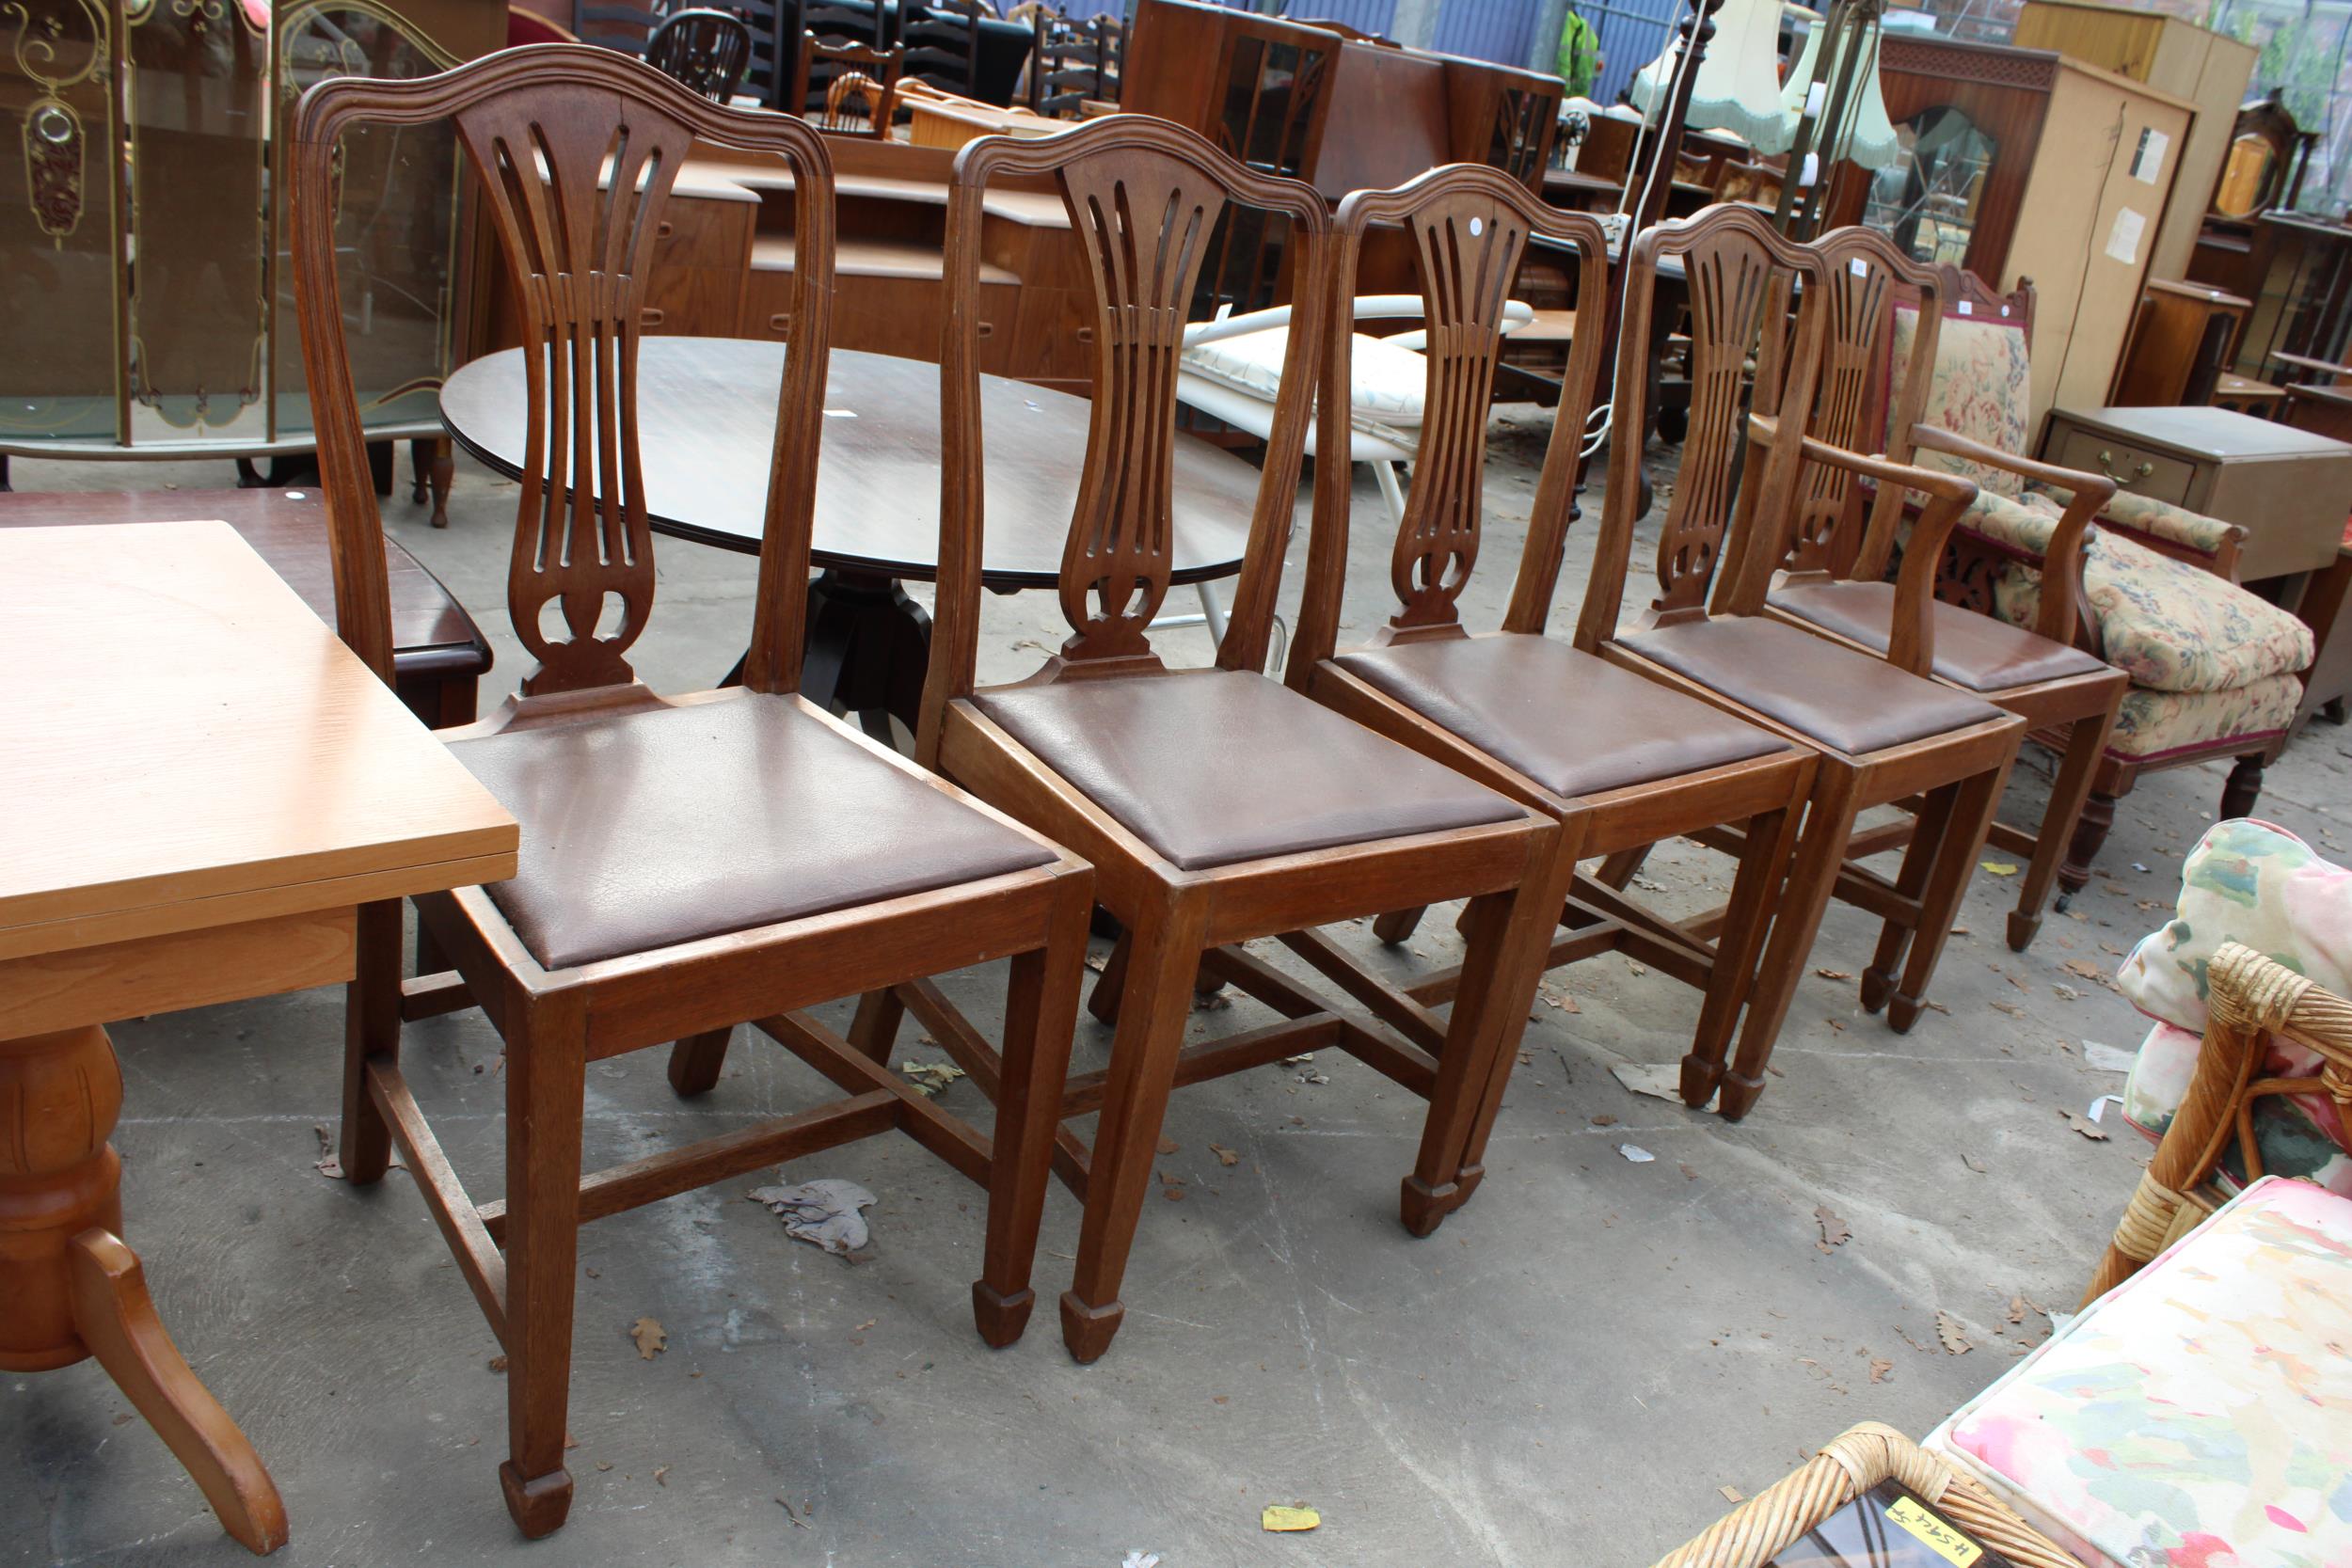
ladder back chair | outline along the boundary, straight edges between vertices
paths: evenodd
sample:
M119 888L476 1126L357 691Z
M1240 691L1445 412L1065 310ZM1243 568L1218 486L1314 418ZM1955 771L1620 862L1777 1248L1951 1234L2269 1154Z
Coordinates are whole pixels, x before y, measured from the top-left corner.
M925 0L918 13L902 23L898 39L905 49L903 75L964 97L978 96L981 78L979 62L982 9L977 0Z
M1830 311L1820 256L1786 241L1751 209L1720 206L1647 230L1634 241L1620 341L1613 428L1643 430L1649 382L1642 371L1661 260L1677 257L1687 276L1692 349L1690 429L1655 556L1659 594L1629 628L1618 626L1638 516L1639 442L1613 441L1604 522L1575 638L1579 646L1809 746L1820 756L1812 795L1750 1006L1761 1018L1777 1020L1804 966L1862 810L1924 795L1916 853L1899 883L1874 890L1869 909L1900 933L1911 957L1886 1010L1899 1031L1915 1020L2022 736L2023 721L1973 696L1908 673L1910 659L1932 657L1933 626L1926 614L1935 556L1976 487L1968 480L1839 451L1817 441L1775 442L1747 478L1756 490L1751 537L1778 531L1793 498L1800 457L1928 497L1896 592L1894 657L1885 660L1844 648L1762 615L1761 575L1724 556L1747 401L1747 363L1777 328L1768 323L1794 289L1803 298L1786 379L1788 406L1810 407ZM1760 1094L1771 1032L1748 1028L1723 1089L1727 1115ZM1719 569L1737 573L1748 587L1712 614L1708 592ZM1620 886L1641 862L1636 849L1604 863L1602 879ZM1737 830L1689 835L1713 847L1737 847Z
M522 302L532 467L522 481L507 589L513 626L537 664L497 715L443 738L524 826L519 873L509 881L414 900L431 974L403 982L399 902L362 906L349 1000L341 1161L355 1184L379 1181L397 1143L508 1357L509 1453L499 1473L509 1511L528 1537L560 1527L572 1494L564 1458L579 1225L896 1127L988 1191L984 1263L972 1301L982 1337L1001 1346L1021 1334L1090 905L1090 871L1042 839L851 730L797 694L834 252L831 165L819 135L796 119L716 105L640 63L586 46L550 45L505 52L419 81L329 80L302 99L294 167L293 236L306 368L317 412L342 636L389 680L382 536L343 338L332 213L338 136L356 124L454 121ZM779 156L791 166L798 255L753 633L739 688L663 698L636 681L628 657L652 607L657 578L642 488L635 403L639 310L650 250L679 165L697 140ZM681 1097L716 1088L733 1025L748 1021L783 1042L847 1098L582 1177L583 1074L588 1062L673 1042L668 1078ZM1009 957L1010 980L994 1135L982 1136L799 1009L895 982ZM478 1005L506 1043L505 1199L479 1205L466 1192L401 1073L402 1023Z
M573 40L642 57L661 20L660 11L628 4L624 0L572 0L570 32Z
M1557 921L1549 966L1616 949L1699 988L1705 1001L1683 1071L1693 1104L1708 1100L1749 988L1816 768L1813 750L1544 634L1562 565L1585 422L1606 346L1597 307L1573 342L1512 597L1500 632L1470 635L1457 607L1480 553L1486 413L1505 329L1504 293L1533 236L1574 247L1580 301L1601 301L1608 291L1605 234L1596 218L1551 210L1494 168L1453 165L1392 191L1354 193L1338 208L1332 313L1345 310L1365 233L1375 225L1403 225L1419 258L1422 316L1428 323L1425 433L1409 498L1389 546L1395 610L1364 646L1335 652L1348 560L1353 486L1345 465L1319 462L1300 630L1285 677L1299 691L1522 802L1563 825L1555 851L1564 866L1728 823L1752 825L1716 942L1600 881L1578 878ZM1383 1001L1333 943L1310 959L1379 1013ZM1490 1082L1464 1159L1477 1168L1503 1089L1507 1060ZM1333 331L1325 387L1353 386L1353 335ZM1347 402L1327 397L1318 407L1323 451L1346 438ZM1422 1006L1450 998L1460 974L1449 969L1405 988ZM1405 941L1422 911L1406 908L1375 924L1381 941ZM1414 1009L1390 1022L1425 1037L1431 1025Z
M675 10L664 18L653 35L644 55L649 65L703 96L723 103L729 102L741 86L751 64L752 34L744 20L731 12L707 8Z
M780 26L787 18L794 24L788 37L789 60L783 68L784 85L795 94L779 104L787 113L802 114L824 108L831 81L843 71L880 62L881 53L890 47L882 0L832 0L790 6L787 0L779 0L777 14ZM863 48L876 53L869 56L851 56L850 64L828 53L813 62L807 57L811 39L830 50Z
M1936 596L1928 601L1934 632L1931 666L1914 654L1906 668L1978 696L2026 720L2030 731L2062 736L2058 769L2036 832L1994 822L1987 836L1995 847L2029 858L2006 926L2010 947L2022 952L2035 936L2129 682L2127 674L2075 645L2082 564L2092 519L2113 490L2112 483L2000 453L2001 463L2075 488L2053 540L2035 629ZM1937 360L1940 307L1954 297L1956 269L1918 264L1880 231L1855 227L1835 230L1810 245L1821 261L1830 315L1815 404L1804 421L1804 434L1851 452L1883 449L1890 461L1910 464L1918 451L1967 461L1979 445L1920 421ZM1863 651L1890 657L1896 588L1890 579L1904 506L1892 487L1868 501L1847 469L1807 464L1783 536L1757 560L1780 562L1764 598L1766 615ZM1850 847L1839 895L1867 896L1858 862L1906 835L1899 822ZM1905 363L1892 365L1892 328L1897 301L1917 308L1917 325ZM1865 972L1866 1004L1883 996L1892 974L1883 959ZM1961 521L2008 502L1982 491ZM1937 578L1951 574L1948 547Z
M1324 200L1305 183L1248 170L1193 132L1147 117L1119 115L1034 141L982 137L958 153L947 221L948 322L943 345L944 466L938 609L917 756L1014 816L1076 847L1097 867L1099 897L1124 930L1097 1003L1117 1020L1107 1069L1072 1079L1062 1116L1098 1115L1092 1149L1065 1130L1054 1164L1086 1205L1073 1287L1061 1301L1065 1342L1082 1362L1105 1352L1124 1314L1120 1294L1170 1089L1321 1047L1345 1048L1432 1103L1399 1203L1406 1227L1423 1235L1470 1195L1458 1160L1481 1092L1523 1029L1552 915L1564 893L1553 826L1502 796L1304 699L1263 673L1328 314L1322 282L1330 225ZM1093 413L1058 586L1071 636L1031 678L1009 686L976 687L984 499L977 329L983 194L997 176L1046 177L1057 184L1087 258L1096 303ZM1245 203L1289 222L1302 287L1241 575L1214 667L1170 671L1152 652L1147 630L1168 588L1176 375L1185 311L1219 215ZM1466 973L1439 1050L1428 1049L1356 1006L1330 1003L1238 944L1413 902L1468 897ZM1287 1020L1184 1050L1193 992L1203 974L1211 982L1246 977ZM971 1034L930 990L909 987L869 999L858 1025L884 1042L908 1006L945 1042ZM994 1068L968 1046L966 1069L986 1081Z

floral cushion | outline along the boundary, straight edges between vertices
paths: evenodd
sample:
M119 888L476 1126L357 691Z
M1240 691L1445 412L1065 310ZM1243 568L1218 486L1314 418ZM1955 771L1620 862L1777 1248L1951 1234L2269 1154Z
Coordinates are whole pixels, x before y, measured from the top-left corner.
M2099 510L2097 521L2170 542L2207 556L2216 556L2239 530L2228 522L2153 498L2118 489ZM2061 485L2036 486L2062 507L2073 499L2073 492Z
M2207 830L2184 859L2182 886L2174 919L2139 942L2118 971L2118 989L2132 1005L2152 1019L2201 1035L2208 1021L2206 967L2224 942L2238 942L2339 996L2352 994L2352 871L2330 863L2295 834L2257 818L2223 820Z
M2136 1568L2340 1568L2352 1560L2352 1201L2296 1181L2262 1180L2089 1309L1947 1419L1925 1444L1984 1484L2043 1534L2087 1564Z
M2259 743L2285 732L2301 702L2303 688L2297 675L2283 674L2266 677L2232 690L2210 692L2173 692L2134 688L2126 691L2106 750L2116 755L2145 761L2230 739Z
M2309 666L2315 651L2311 629L2294 615L2210 573L2113 534L2095 531L2082 578L2106 660L2128 672L2135 686L2161 691L2213 692L2240 688L2267 676L2294 673ZM1995 603L2004 618L2020 626L2033 626L2039 603L2040 572L2022 566L2009 569L1995 584Z
M2023 326L1986 319L1947 315L1942 323L1931 385L1921 415L1922 421L2008 453L2023 455L2026 451L2030 391L2028 346ZM2016 474L1939 453L1921 451L1913 458L1918 465L1961 474L1994 495L2015 499L2025 483ZM1917 309L1899 306L1893 312L1889 364L1906 365L1918 327Z
M2008 546L2036 556L2045 555L2062 510L2045 497L2031 492L2015 499L1980 488L1977 497L1962 514L1957 524Z
M2265 1173L2309 1181L2352 1198L2352 1154L2340 1111L2329 1094L2316 1092L2306 1095L2264 1095L2251 1104L2257 1143ZM2159 1141L2170 1125L2193 1078L2202 1045L2202 1035L2159 1022L2143 1041L2126 1083L2122 1108L2126 1123L2153 1142ZM2319 1058L2307 1049L2273 1037L2261 1070L2264 1076L2313 1076ZM2249 1169L2234 1138L2215 1175L2226 1191L2245 1186Z

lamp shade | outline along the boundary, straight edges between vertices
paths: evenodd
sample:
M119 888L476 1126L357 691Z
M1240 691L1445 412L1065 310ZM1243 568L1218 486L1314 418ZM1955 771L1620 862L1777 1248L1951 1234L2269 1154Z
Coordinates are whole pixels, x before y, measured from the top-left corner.
M1785 106L1778 72L1777 40L1783 0L1726 0L1715 18L1715 30L1701 61L1686 120L1690 129L1728 131L1763 153L1784 153L1794 142L1794 119ZM1664 51L1637 74L1629 94L1631 103L1654 122L1666 108L1681 41L1678 31L1670 37Z
M1864 68L1857 82L1858 100L1851 119L1851 134L1838 154L1867 170L1876 170L1898 160L1901 144L1888 119L1878 76L1880 28L1871 24L1862 29L1866 37ZM1817 19L1808 29L1800 55L1789 73L1781 99L1794 136L1794 124L1802 118L1809 89L1813 84L1828 23ZM1836 69L1821 74L1824 114L1829 88L1836 82ZM1819 126L1814 136L1817 150L1831 139L1831 127Z

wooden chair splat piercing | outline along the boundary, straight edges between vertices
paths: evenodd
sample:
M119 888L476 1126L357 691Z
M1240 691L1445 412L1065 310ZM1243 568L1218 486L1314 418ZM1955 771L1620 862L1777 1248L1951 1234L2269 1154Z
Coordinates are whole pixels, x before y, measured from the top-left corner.
M416 899L422 975L402 979L400 903L363 905L348 1008L341 1162L355 1184L379 1181L397 1144L508 1356L508 1456L499 1471L509 1511L528 1537L562 1525L573 1492L564 1456L578 1227L585 1222L897 1127L988 1192L985 1247L973 1308L983 1338L1001 1346L1022 1333L1091 897L1089 868L1037 835L844 725L798 694L834 250L832 166L819 133L793 118L723 108L631 58L588 46L554 45L495 55L433 78L322 82L301 101L292 197L297 297L330 517L341 635L386 680L391 677L382 540L343 336L331 220L337 139L353 126L454 121L530 321L523 360L532 467L522 477L507 595L516 633L539 664L495 716L442 738L523 824L519 873L508 881ZM798 255L755 620L740 688L663 698L637 682L628 657L651 610L657 580L643 491L634 395L644 265L673 182L696 140L776 155L790 166ZM734 1025L749 1021L787 1046L847 1098L583 1177L580 1168L586 1063L673 1042L668 1077L682 1097L716 1089ZM1011 968L994 1132L984 1137L803 1010L839 996L1004 958ZM403 1022L479 1005L506 1042L506 1197L477 1205L444 1155L398 1062Z
M1480 551L1486 415L1504 328L1502 294L1532 236L1574 248L1581 301L1606 295L1606 241L1597 220L1545 208L1496 170L1461 165L1434 171L1395 191L1354 193L1338 209L1335 313L1350 296L1363 234L1375 224L1402 225L1414 240L1429 336L1425 406L1432 410L1408 501L1390 546L1395 610L1365 646L1338 653L1353 489L1343 465L1319 464L1301 626L1286 678L1295 689L1405 745L1468 773L1563 824L1555 852L1565 865L1727 823L1752 827L1717 940L1653 911L1614 885L1579 878L1560 909L1547 961L1553 966L1615 949L1695 986L1705 998L1685 1069L1696 1104L1705 1102L1745 1002L1817 763L1812 749L1544 634L1563 557L1586 416L1605 350L1598 329L1574 340L1510 607L1499 632L1471 636L1457 607ZM1464 1161L1477 1168L1505 1083L1501 1071L1490 1082ZM1351 335L1335 331L1324 385L1353 386ZM1360 991L1370 981L1336 945L1321 940L1310 961L1347 971L1343 984ZM1422 1005L1451 996L1460 972L1449 969L1406 988ZM1325 399L1321 448L1345 436L1346 402ZM1377 923L1383 941L1403 942L1422 913L1406 908Z
M1641 371L1661 259L1678 256L1688 279L1692 340L1691 425L1657 551L1658 597L1630 629L1618 626L1638 509L1638 442L1613 443L1602 533L1577 630L1577 646L1809 746L1820 756L1815 784L1733 1063L1722 1083L1725 1113L1736 1114L1761 1093L1763 1065L1841 870L1859 812L1924 795L1920 827L1899 881L1872 892L1869 909L1885 922L1882 960L1909 959L1890 1001L1890 1022L1902 1030L1915 1018L2023 733L2024 722L1983 701L1909 673L1912 661L1932 661L1934 626L1927 612L1935 556L1976 487L1965 479L1850 453L1816 441L1775 442L1747 476L1746 525L1727 548L1752 354L1765 353L1791 291L1803 296L1786 381L1786 407L1810 407L1829 314L1820 255L1789 243L1746 208L1719 207L1644 231L1631 247L1613 425L1621 432L1644 429L1648 384ZM1762 615L1765 571L1737 554L1780 537L1802 459L1873 480L1890 499L1911 490L1928 497L1895 595L1893 657L1883 660L1838 646ZM1621 887L1642 862L1637 849L1605 862L1600 878ZM1739 585L1729 602L1711 613L1707 599L1720 564ZM1723 828L1691 835L1712 847L1740 848L1738 831ZM1684 1082L1685 1098L1708 1085L1705 1073Z
M1328 209L1308 185L1248 169L1193 133L1147 117L1118 116L1032 142L983 137L959 152L947 221L948 327L943 348L945 455L938 606L918 755L954 781L1083 854L1098 868L1098 895L1126 933L1095 998L1117 1021L1108 1070L1073 1077L1060 1109L1067 1118L1099 1112L1092 1148L1064 1129L1055 1166L1086 1203L1073 1283L1061 1301L1065 1342L1081 1361L1104 1353L1124 1316L1120 1291L1143 1206L1164 1109L1173 1087L1318 1048L1341 1047L1431 1101L1400 1208L1406 1227L1425 1235L1477 1185L1460 1160L1483 1095L1523 1029L1549 932L1565 890L1555 826L1508 799L1309 701L1263 673L1328 315ZM1029 680L983 689L976 682L983 518L976 325L982 196L998 176L1043 177L1057 185L1088 259L1097 309L1094 413L1058 588L1071 636ZM1246 204L1289 223L1301 287L1242 573L1215 667L1170 671L1151 649L1147 628L1169 584L1168 491L1182 327L1219 215ZM1466 897L1467 962L1450 1019L1403 995L1329 1001L1238 944L1411 903ZM996 1070L934 989L909 987L868 998L852 1036L879 1055L909 1007L984 1082ZM1286 1020L1185 1049L1184 1027L1202 974L1214 981L1245 977Z

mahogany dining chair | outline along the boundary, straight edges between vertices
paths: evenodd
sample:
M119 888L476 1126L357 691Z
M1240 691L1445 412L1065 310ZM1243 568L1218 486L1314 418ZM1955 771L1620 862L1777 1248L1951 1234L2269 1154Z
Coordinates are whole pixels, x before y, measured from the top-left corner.
M1926 497L1894 595L1892 657L1883 659L1833 643L1762 614L1763 575L1724 557L1748 404L1749 370L1792 291L1802 297L1785 383L1785 406L1810 407L1829 314L1820 255L1787 241L1752 209L1722 206L1644 231L1629 249L1613 429L1643 430L1649 383L1642 371L1661 259L1677 258L1687 277L1692 359L1690 426L1656 552L1657 598L1629 627L1619 626L1639 511L1639 442L1613 442L1603 523L1575 638L1578 647L1811 747L1820 761L1750 1006L1752 1013L1776 1018L1805 965L1862 810L1923 796L1920 866L1865 907L1904 934L1910 958L1892 990L1905 1011L1920 1006L2021 739L2025 722L1975 696L1908 673L1932 659L1935 626L1927 610L1937 555L1977 487L1966 479L1845 451L1812 439L1774 443L1746 476L1748 539L1776 537L1794 499L1800 459L1872 480L1887 494L1913 490ZM1761 1093L1770 1034L1745 1034L1721 1087L1726 1114L1739 1114ZM1638 847L1605 861L1600 878L1620 886L1641 862ZM1720 569L1745 582L1730 602L1710 612L1708 588ZM1737 829L1712 829L1691 836L1720 848L1740 845ZM1685 1074L1685 1099L1710 1085Z
M1125 932L1104 976L1117 997L1108 1070L1073 1077L1060 1108L1065 1118L1099 1113L1091 1149L1065 1129L1055 1166L1085 1201L1073 1283L1061 1301L1065 1342L1081 1362L1104 1354L1124 1315L1120 1292L1171 1088L1325 1046L1347 1050L1431 1102L1399 1206L1407 1229L1425 1236L1478 1184L1459 1159L1483 1092L1522 1032L1566 875L1554 824L1501 794L1336 714L1263 673L1326 332L1329 215L1311 186L1249 169L1190 131L1145 116L1111 116L1040 140L982 137L957 154L947 222L948 321L943 343L944 463L938 603L918 758L1085 857L1098 869L1098 896ZM1050 181L1069 211L1095 293L1094 409L1057 591L1071 635L1031 677L1009 685L977 686L983 508L977 340L982 200L994 178ZM1301 291L1232 616L1213 668L1169 670L1152 650L1147 629L1169 585L1170 470L1184 321L1220 216L1245 204L1287 221ZM1360 1007L1327 1000L1238 944L1411 903L1466 897L1467 957L1456 1002L1437 1040L1406 1037ZM985 1085L996 1069L935 989L910 986L868 998L851 1037L881 1052L909 1006ZM1213 981L1248 974L1286 1020L1184 1048L1195 987L1204 974Z
M1339 205L1333 313L1351 298L1363 237L1375 227L1402 226L1413 243L1428 331L1425 429L1409 497L1388 546L1395 609L1363 646L1338 652L1354 488L1344 464L1319 464L1300 629L1286 677L1292 688L1560 821L1557 853L1565 864L1729 823L1750 825L1717 941L1590 877L1575 879L1547 960L1552 966L1616 949L1701 990L1701 1013L1684 1068L1695 1103L1704 1103L1743 1006L1817 767L1813 749L1544 634L1564 558L1581 444L1606 340L1597 329L1574 340L1509 607L1500 632L1470 635L1458 606L1481 553L1487 407L1504 331L1505 293L1530 240L1540 237L1574 253L1579 300L1599 301L1608 292L1605 235L1597 220L1538 204L1518 182L1482 166L1448 166L1392 191L1357 191ZM1370 974L1319 932L1287 938L1313 964L1377 1012L1384 1006ZM1325 386L1353 386L1353 335L1332 332ZM1479 1166L1508 1063L1489 1085L1465 1161ZM1345 437L1346 401L1328 397L1319 406L1323 451ZM1416 1004L1443 1000L1458 977L1451 969L1405 988ZM1379 923L1383 939L1402 942L1421 914L1407 908ZM1417 1007L1389 1021L1425 1038L1430 1024ZM1768 1041L1781 1019L1756 1014L1747 1027Z
M508 1509L528 1537L558 1528L573 1495L564 1457L579 1225L897 1127L988 1193L985 1245L972 1307L983 1338L1002 1346L1022 1334L1091 899L1089 868L1030 831L839 722L797 693L833 282L833 177L822 137L798 119L722 107L633 59L591 46L548 45L499 54L432 78L325 81L301 100L293 170L294 277L332 530L338 621L346 642L391 679L382 537L344 340L332 218L338 137L356 126L453 121L524 308L531 467L522 476L507 592L514 630L538 663L496 715L442 738L523 826L519 873L509 881L414 899L420 927L454 972L402 979L400 903L361 907L357 977L349 986L341 1164L355 1184L380 1181L396 1143L507 1355L508 1455L499 1471ZM697 140L778 156L790 166L797 266L751 642L739 688L663 698L636 680L627 656L647 622L657 582L641 476L634 372L646 263L674 180ZM733 1025L748 1021L783 1042L847 1098L582 1176L586 1064L673 1041L669 1081L682 1097L716 1088ZM983 1136L801 1010L837 997L1000 958L1011 959L994 1132ZM403 1022L478 1006L505 1041L505 1199L477 1205L438 1144L398 1062Z
M1805 434L1847 451L1883 450L1890 460L1910 464L1919 451L1949 454L1955 472L1988 455L2003 467L2073 488L2050 550L2034 629L1935 595L1928 601L1935 633L1931 666L1914 650L1911 669L2021 716L2032 732L2061 736L2059 766L2037 832L2007 839L2029 854L2006 932L2010 948L2023 951L2034 938L2130 680L2127 673L2074 645L2083 562L2092 519L2114 490L2112 482L1994 452L1920 422L1937 360L1938 332L1955 270L1917 263L1879 230L1849 226L1812 242L1824 279L1825 343ZM1763 614L1879 657L1891 657L1895 586L1888 578L1905 510L1899 490L1870 499L1836 466L1806 465L1777 540L1760 538L1753 561L1774 571L1763 598ZM1859 863L1867 855L1908 838L1910 847L1898 884L1917 885L1932 854L1915 813L1850 846L1837 895L1866 908L1884 895L1885 885ZM1891 925L1863 979L1863 1001L1872 1011L1892 1001L1900 1028L1917 1005L1894 990L1905 931ZM1899 368L1891 363L1894 315L1899 303L1918 311L1910 354ZM2010 501L1985 491L1960 522Z

